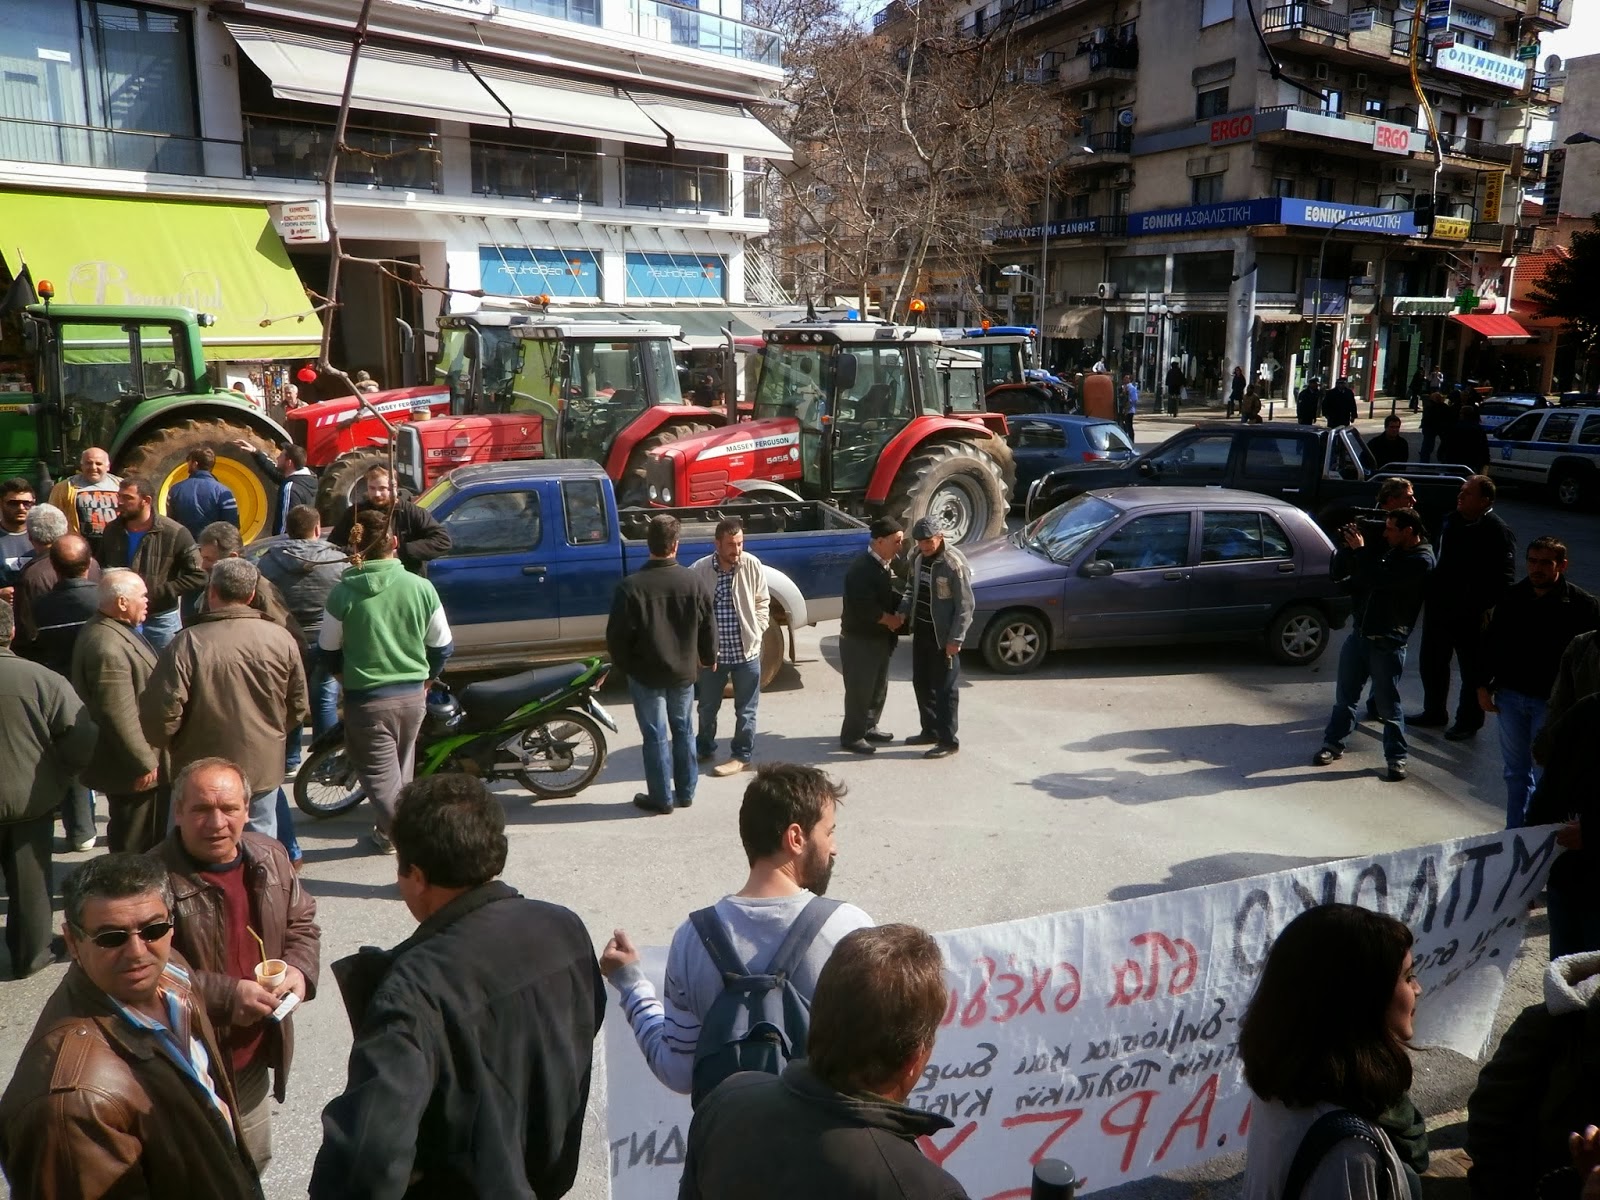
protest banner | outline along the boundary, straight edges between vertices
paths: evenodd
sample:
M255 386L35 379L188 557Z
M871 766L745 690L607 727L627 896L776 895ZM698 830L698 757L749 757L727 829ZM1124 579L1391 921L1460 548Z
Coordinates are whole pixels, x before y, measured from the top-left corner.
M1486 1045L1530 902L1539 894L1556 850L1553 826L1483 835L1077 910L940 934L950 998L931 1061L908 1103L950 1117L954 1127L921 1143L926 1154L958 1178L975 1200L1027 1200L1032 1163L1046 1157L1067 1159L1091 1191L1166 1172L1245 1147L1250 1102L1237 1053L1237 1027L1274 937L1295 915L1319 903L1347 901L1405 921L1415 936L1414 967L1423 986L1413 1043L1478 1057ZM687 1098L670 1093L652 1077L619 1010L606 1023L611 1185L616 1200L667 1200L676 1195L690 1118ZM665 952L656 950L647 969L659 985Z

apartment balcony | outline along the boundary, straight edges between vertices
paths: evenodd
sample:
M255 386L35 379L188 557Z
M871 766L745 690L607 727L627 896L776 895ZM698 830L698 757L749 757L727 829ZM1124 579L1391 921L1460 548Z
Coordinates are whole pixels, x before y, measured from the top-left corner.
M741 172L736 175L725 168L666 164L634 159L622 159L622 204L627 207L683 212L708 213L727 215L732 212L731 201L735 188L742 189L747 202L752 188L760 189L763 172ZM747 208L744 215L758 217L764 215L763 211L751 213Z
M1130 161L1133 137L1130 130L1115 130L1108 132L1086 135L1065 153L1064 162L1081 170L1093 170L1098 168L1127 166Z
M1413 129L1413 122L1397 118L1395 114L1405 110L1390 110L1382 119L1361 115L1329 112L1303 105L1278 105L1262 109L1255 119L1254 129L1258 142L1267 145L1294 147L1391 163L1408 163L1410 155L1424 149L1425 137Z
M1514 163L1521 150L1521 146L1494 143L1448 134L1440 137L1447 159L1464 160L1507 167Z
M0 116L0 159L32 163L181 175L219 175L237 177L243 174L241 144L235 141L140 132Z
M1476 221L1472 224L1468 237L1469 241L1499 245L1503 244L1505 228L1507 227L1496 221Z
M337 179L343 185L437 193L442 192L439 152L434 135L350 126L345 133L345 151L340 157ZM246 176L309 182L322 181L334 142L334 123L291 120L247 114L244 118L244 163Z
M1057 76L1068 92L1104 86L1115 81L1131 81L1136 78L1139 61L1138 43L1129 44L1109 43L1092 44L1086 51L1081 47L1078 53L1060 64Z
M629 20L628 28L633 34L665 44L710 52L770 66L781 65L781 38L776 32L667 0L625 0ZM602 26L601 0L499 0L500 8L598 28Z
M576 204L600 204L602 197L600 167L603 158L593 153L555 151L526 146L486 142L475 138L472 143L472 189L482 195Z
M1525 182L1541 180L1545 177L1550 146L1548 140L1524 145L1523 152L1522 176Z
M1313 3L1305 2L1282 5L1265 10L1261 17L1262 32L1268 44L1275 48L1362 70L1402 70L1406 64L1394 62L1395 31L1386 21L1387 13L1375 8L1356 9L1350 16Z
M1541 72L1535 72L1530 75L1529 90L1529 99L1532 103L1540 105L1557 105L1564 102L1565 96L1566 78L1565 74L1553 75Z
M1571 22L1574 0L1527 0L1521 13L1529 24L1541 29L1554 30L1567 28Z

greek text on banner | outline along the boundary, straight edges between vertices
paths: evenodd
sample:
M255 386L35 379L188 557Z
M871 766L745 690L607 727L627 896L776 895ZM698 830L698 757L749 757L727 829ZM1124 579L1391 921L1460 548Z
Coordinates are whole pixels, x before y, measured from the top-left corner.
M1415 934L1414 963L1425 992L1418 1006L1415 1043L1478 1057L1487 1042L1530 901L1539 894L1555 852L1554 827L1513 830L939 935L951 992L933 1056L909 1103L947 1115L956 1126L922 1145L925 1153L956 1176L975 1200L1026 1200L1032 1160L1066 1158L1092 1191L1192 1165L1243 1148L1249 1124L1249 1098L1237 1053L1238 1024L1275 935L1298 913L1320 902L1350 902L1399 917ZM677 1194L691 1116L687 1098L670 1093L652 1077L619 1010L605 1024L611 1189L616 1200L668 1200ZM665 954L658 949L644 960L659 988Z

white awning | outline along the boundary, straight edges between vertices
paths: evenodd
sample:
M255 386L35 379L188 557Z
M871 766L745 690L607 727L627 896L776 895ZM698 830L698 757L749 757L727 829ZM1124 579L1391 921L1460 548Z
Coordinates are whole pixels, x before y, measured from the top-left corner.
M351 101L360 107L419 116L428 119L503 124L508 120L504 107L456 59L365 45L359 59ZM270 79L274 96L287 100L337 106L343 94L352 44L297 31L278 30L234 20L225 20L226 27L252 62Z
M793 157L789 147L760 121L740 106L679 98L631 89L628 94L644 113L671 137L676 148L717 153L737 153L771 159L787 160Z
M517 127L588 137L608 137L644 145L665 146L669 141L661 128L621 89L603 84L482 67L476 68L484 84L512 112L512 123Z

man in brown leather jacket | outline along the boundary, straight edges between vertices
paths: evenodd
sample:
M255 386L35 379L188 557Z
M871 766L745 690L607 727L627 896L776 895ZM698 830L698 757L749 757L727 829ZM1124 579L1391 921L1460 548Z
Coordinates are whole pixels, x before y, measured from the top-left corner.
M292 1016L275 1021L270 1016L291 992L302 1002L314 997L320 958L320 931L315 921L315 900L301 888L285 849L277 840L245 831L250 787L239 765L222 758L204 758L188 765L175 780L173 797L176 826L152 856L165 864L174 899L175 946L191 966L193 986L216 1030L238 1098L238 1117L248 1150L262 1172L271 1158L268 1069L274 1074L273 1096L282 1104L293 1047ZM257 981L256 967L265 957L287 963L285 977L269 988Z
M84 862L65 882L65 935L74 964L46 1004L0 1103L0 1162L14 1196L38 1200L119 1196L206 1197L210 1200L261 1200L261 1188L234 1113L234 1094L215 1035L181 957L172 951L171 897L164 868L144 855L110 854Z

